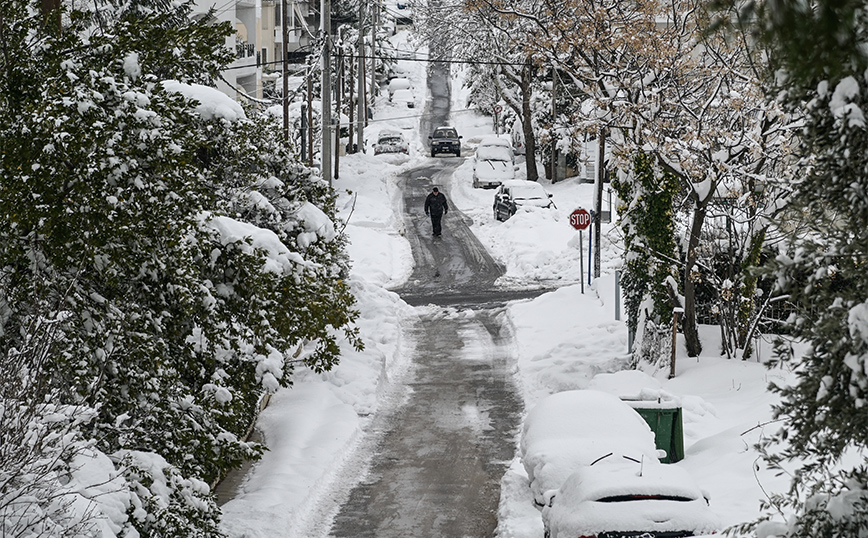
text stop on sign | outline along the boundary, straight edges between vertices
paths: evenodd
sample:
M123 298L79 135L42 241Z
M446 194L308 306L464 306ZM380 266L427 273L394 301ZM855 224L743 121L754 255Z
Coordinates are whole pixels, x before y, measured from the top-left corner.
M591 216L589 212L584 209L580 208L573 211L570 215L570 225L578 230L582 230L586 229L589 225L591 221Z

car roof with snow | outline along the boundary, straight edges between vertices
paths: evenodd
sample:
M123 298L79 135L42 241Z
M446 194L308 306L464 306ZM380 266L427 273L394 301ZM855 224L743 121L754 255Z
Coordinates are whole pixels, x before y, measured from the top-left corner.
M541 504L545 491L559 488L564 480L580 467L590 465L600 457L610 453L618 457L627 456L637 459L657 460L657 451L653 433L643 418L631 407L612 394L590 390L572 390L553 394L540 401L528 414L525 420L520 441L521 461L527 473L536 502Z
M511 142L505 139L495 135L489 135L482 138L479 143L479 147L490 146L500 146L508 148L512 148Z
M512 156L508 148L501 146L479 146L476 151L476 159L482 161L512 161Z
M510 196L515 199L548 199L549 195L539 183L533 181L523 180L507 180L502 183L504 187L509 189Z

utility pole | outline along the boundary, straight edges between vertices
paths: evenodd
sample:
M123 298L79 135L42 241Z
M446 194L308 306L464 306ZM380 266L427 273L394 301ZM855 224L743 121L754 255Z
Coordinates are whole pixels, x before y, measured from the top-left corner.
M354 124L355 120L354 113L355 109L354 104L354 93L353 78L355 74L354 62L354 58L351 52L348 60L349 68L349 80L347 84L348 97L347 101L348 117L348 138L347 153L356 153L353 149L354 129Z
M557 140L554 135L554 132L557 121L557 77L556 68L553 64L552 69L552 130L551 137L552 143L550 167L550 175L552 184L559 181L558 172L558 159Z
M344 60L341 48L338 48L336 60L337 83L336 84L335 100L337 111L337 122L335 135L334 154L334 171L333 175L334 179L339 179L339 167L341 139L341 114L343 98L344 64ZM342 41L339 37L339 46Z
M598 134L598 152L596 166L595 189L595 196L593 220L594 225L593 229L594 239L594 265L593 269L595 278L599 278L601 269L600 258L601 224L602 210L602 201L603 183L606 175L605 164L605 148L606 132L604 127Z
M322 105L321 115L322 131L321 160L321 172L324 179L332 186L332 116L331 95L332 91L331 84L331 59L330 12L331 4L330 0L321 0L321 34L323 39L322 68L322 89L321 93Z
M308 149L308 163L311 167L313 164L313 110L312 106L313 98L313 67L311 64L308 55L307 68L307 123L308 135L307 139Z
M373 106L377 88L376 73L376 48L377 32L379 20L379 0L374 0L371 10L371 88L369 96L371 101L370 104ZM366 126L367 124L367 116L366 118Z
M357 46L358 48L358 70L357 87L358 91L357 104L357 119L358 123L357 130L357 151L364 152L364 143L365 109L366 105L365 88L365 65L363 24L364 18L364 2L360 2L359 9L359 29Z
M282 52L282 83L283 127L285 142L288 148L290 142L289 111L288 78L288 38L289 34L288 23L289 18L287 12L288 4L287 0L281 0L281 14Z
M310 136L309 130L308 111L309 106L306 101L302 101L300 110L301 136L301 161L307 163L308 161L308 139Z

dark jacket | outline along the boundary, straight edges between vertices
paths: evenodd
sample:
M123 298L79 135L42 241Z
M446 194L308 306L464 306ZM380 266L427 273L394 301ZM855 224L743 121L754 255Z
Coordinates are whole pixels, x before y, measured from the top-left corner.
M431 213L437 215L449 212L448 211L448 206L446 196L441 192L436 193L431 192L427 197L425 201L424 208L425 213L427 214Z

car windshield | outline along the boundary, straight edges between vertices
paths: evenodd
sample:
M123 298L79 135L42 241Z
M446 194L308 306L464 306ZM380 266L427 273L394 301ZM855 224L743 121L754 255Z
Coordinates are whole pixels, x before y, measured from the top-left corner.
M491 161L511 161L511 157L508 149L501 146L486 146L477 148L476 156L478 160Z
M380 144L391 145L395 145L400 144L403 142L401 138L397 137L389 137L385 138L381 138L379 142Z
M515 186L511 188L512 196L515 199L538 199L547 198L547 195L542 187L536 183L531 185L527 185Z
M453 129L445 129L443 130L435 130L433 137L436 138L457 138L457 132Z

